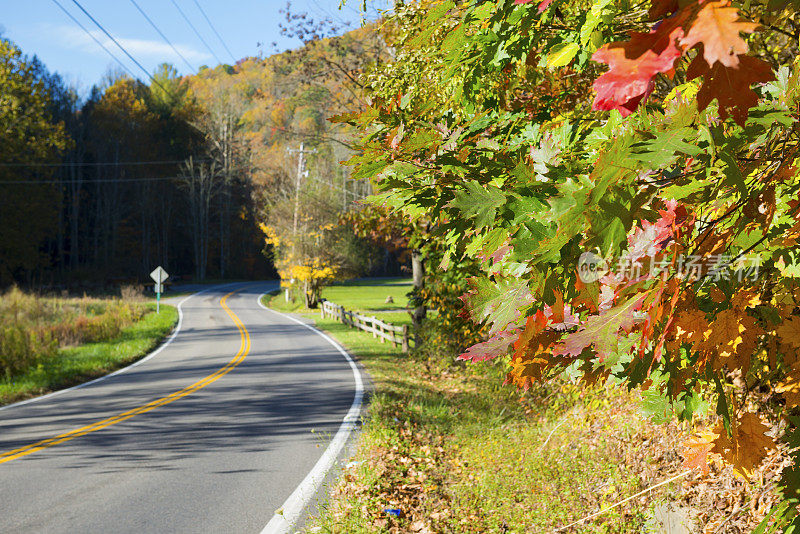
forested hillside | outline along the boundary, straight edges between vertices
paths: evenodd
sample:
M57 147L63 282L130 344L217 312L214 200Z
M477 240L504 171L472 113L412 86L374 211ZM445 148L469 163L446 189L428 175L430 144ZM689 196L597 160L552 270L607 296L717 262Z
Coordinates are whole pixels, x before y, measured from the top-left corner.
M0 163L0 286L15 282L40 287L141 280L158 263L179 278L254 278L275 274L269 257L264 256L264 236L258 225L280 212L278 205L300 193L305 205L315 202L342 208L369 192L364 184L350 183L347 170L335 162L349 157L346 127L330 125L326 117L343 110L359 98L356 91L358 73L383 52L381 42L369 29L360 29L340 37L304 36L302 22L294 25L303 46L268 58L246 58L234 64L202 69L196 76L180 77L170 65L162 65L149 84L111 73L82 100L58 75L5 39L0 46L2 57L0 119L3 151ZM302 190L296 192L297 154L286 152L303 142L308 152Z

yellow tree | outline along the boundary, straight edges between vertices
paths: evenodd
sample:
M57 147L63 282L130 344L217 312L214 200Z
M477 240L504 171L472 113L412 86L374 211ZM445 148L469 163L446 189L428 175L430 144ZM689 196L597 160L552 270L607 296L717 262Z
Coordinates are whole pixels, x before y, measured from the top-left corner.
M305 187L301 193L296 226L294 217L295 205L294 198L287 194L271 203L267 222L260 225L266 236L266 242L271 248L272 258L281 278L281 285L289 291L302 291L306 308L315 308L319 302L321 289L332 282L354 276L364 271L370 254L366 242L356 237L351 228L340 224L339 212L330 197L336 193L330 187Z

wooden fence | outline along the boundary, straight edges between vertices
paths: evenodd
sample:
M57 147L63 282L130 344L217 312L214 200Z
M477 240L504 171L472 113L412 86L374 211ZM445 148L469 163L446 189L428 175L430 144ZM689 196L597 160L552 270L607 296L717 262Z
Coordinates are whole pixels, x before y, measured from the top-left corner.
M367 332L371 332L374 338L380 338L381 343L388 341L394 346L401 346L403 353L408 353L410 348L410 334L408 325L400 326L396 326L390 323L386 323L372 316L366 316L352 310L348 311L344 307L323 299L320 308L322 318L329 317L336 319L344 324Z

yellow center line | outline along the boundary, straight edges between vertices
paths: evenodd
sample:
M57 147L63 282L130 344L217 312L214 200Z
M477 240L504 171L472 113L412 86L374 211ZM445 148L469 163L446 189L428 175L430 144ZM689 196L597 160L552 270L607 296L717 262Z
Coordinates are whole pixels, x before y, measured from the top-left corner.
M186 387L167 396L156 399L143 405L85 426L0 454L0 464L7 462L85 435L113 425L168 404L197 391L212 383L229 372L241 363L250 351L250 336L244 324L228 306L226 302L228 298L239 290L227 294L220 300L220 304L230 317L239 330L241 341L241 346L234 358L217 371Z

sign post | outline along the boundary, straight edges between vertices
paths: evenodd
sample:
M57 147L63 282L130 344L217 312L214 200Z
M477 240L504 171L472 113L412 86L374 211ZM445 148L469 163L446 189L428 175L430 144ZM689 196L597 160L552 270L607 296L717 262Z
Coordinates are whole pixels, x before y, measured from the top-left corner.
M164 288L163 284L169 276L167 272L159 265L154 271L150 273L151 277L155 282L154 290L157 296L157 313L160 313L160 296Z

